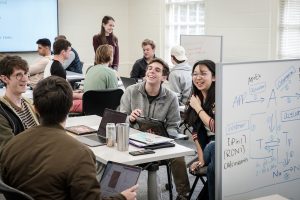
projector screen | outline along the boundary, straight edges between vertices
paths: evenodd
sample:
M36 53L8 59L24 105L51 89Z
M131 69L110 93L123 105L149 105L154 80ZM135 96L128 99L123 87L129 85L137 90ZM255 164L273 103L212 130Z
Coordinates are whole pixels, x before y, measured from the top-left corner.
M0 0L0 52L20 52L37 51L37 46L36 41L41 38L48 38L53 42L58 32L58 9L57 0Z

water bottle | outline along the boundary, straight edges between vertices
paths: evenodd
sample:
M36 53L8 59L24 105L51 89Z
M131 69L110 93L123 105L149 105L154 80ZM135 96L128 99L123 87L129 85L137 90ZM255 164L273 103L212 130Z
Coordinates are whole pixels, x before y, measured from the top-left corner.
M116 139L116 128L114 123L107 123L106 127L106 131L107 145L109 147L113 147L115 145Z
M116 125L117 129L117 149L120 151L128 151L129 145L129 134L130 128L128 123L119 123Z

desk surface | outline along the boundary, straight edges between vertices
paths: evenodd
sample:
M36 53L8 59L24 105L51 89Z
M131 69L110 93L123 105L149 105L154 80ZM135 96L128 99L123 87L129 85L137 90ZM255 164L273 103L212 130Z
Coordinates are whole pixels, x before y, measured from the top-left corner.
M122 152L117 150L117 147L97 146L99 147L90 147L99 162L106 164L109 160L126 164L133 165L168 159L189 155L194 155L194 150L178 144L176 144L175 147L153 150L156 152L154 154L150 154L138 156L131 156L128 152L140 149L129 144L129 151ZM101 117L94 115L87 116L73 117L67 119L66 126L72 126L81 124L92 127L99 126L101 119ZM78 136L73 135L77 138Z
M84 75L79 73L77 73L70 71L66 71L66 79L69 81L77 81L84 80Z

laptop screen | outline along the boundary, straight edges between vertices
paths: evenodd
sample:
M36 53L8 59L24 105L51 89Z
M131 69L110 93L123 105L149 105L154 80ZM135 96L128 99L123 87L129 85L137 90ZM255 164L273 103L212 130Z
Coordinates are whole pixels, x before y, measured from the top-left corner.
M98 136L105 137L106 137L106 127L107 123L124 123L126 122L127 114L123 113L113 110L106 108L104 111L98 131Z
M135 185L137 182L142 169L140 167L132 166L127 165L110 161L108 161L108 162L103 173L100 183L101 189L101 196L103 197L107 197L115 195Z

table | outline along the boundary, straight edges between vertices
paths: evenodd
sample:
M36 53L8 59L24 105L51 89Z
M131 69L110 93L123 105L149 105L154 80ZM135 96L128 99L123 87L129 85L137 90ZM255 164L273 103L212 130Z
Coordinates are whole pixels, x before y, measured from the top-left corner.
M109 160L130 165L136 165L158 161L189 155L194 155L194 150L178 144L171 148L173 149L167 148L154 150L156 154L150 154L139 156L132 156L127 152L132 151L140 149L129 144L129 151L123 151L125 152L118 151L116 147L109 147L105 146L91 147L90 148L96 156L97 161L102 162L100 163L106 164ZM98 129L101 119L102 118L94 114L89 116L85 116L73 117L68 118L66 122L66 126L72 126L82 124L94 128ZM154 171L148 170L148 199L153 200L160 199L161 196L157 188L157 175L155 169ZM134 132L132 128L130 131ZM78 135L73 137L79 137Z
M74 82L84 80L84 75L82 74L70 71L67 71L66 69L66 78L69 82L70 81Z

